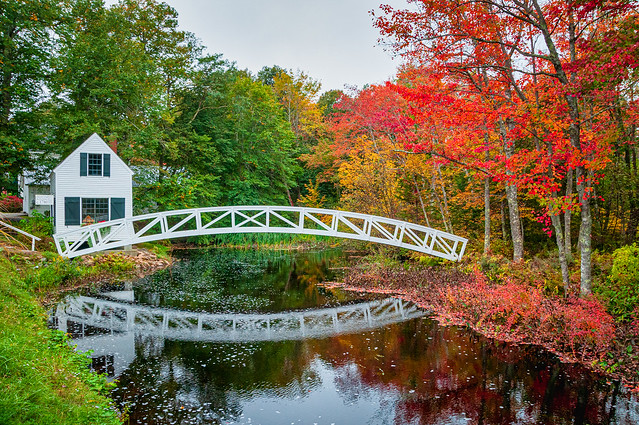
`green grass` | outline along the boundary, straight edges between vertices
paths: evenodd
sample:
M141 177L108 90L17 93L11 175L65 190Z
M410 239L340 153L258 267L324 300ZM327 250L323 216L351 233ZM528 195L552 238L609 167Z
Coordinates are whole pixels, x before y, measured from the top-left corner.
M8 260L0 254L0 424L121 424L118 415L110 400L104 396L109 386L104 378L89 371L86 357L73 351L68 345L65 337L62 333L48 329L46 325L47 316L45 310L37 301L33 290L25 282L25 277L32 280L37 271L26 264Z
M238 233L236 234L225 234L193 237L188 239L188 241L197 244L207 245L211 244L220 246L249 246L253 245L264 246L282 245L283 246L294 245L307 243L326 242L334 241L336 239L323 236L278 233Z
M163 240L161 241L149 242L137 244L136 245L137 248L143 248L148 250L155 254L158 258L165 259L170 258L170 253L172 245L170 240Z

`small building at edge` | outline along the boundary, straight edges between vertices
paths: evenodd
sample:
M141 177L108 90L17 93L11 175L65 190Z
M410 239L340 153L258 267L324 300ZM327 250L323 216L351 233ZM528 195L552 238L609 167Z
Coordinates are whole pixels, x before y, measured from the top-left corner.
M132 216L132 182L133 172L124 162L98 135L94 133L58 165L54 168L50 175L50 192L53 198L54 233L61 233L78 228L84 224L90 224Z

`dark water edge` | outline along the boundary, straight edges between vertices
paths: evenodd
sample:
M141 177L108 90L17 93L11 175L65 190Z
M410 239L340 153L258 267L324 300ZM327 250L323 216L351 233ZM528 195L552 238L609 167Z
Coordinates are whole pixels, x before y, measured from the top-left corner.
M130 424L547 424L639 424L639 401L616 383L608 381L578 365L563 365L554 355L534 346L513 346L484 338L465 328L442 327L429 318L406 315L410 307L392 300L318 287L317 282L334 279L337 271L348 261L338 252L299 253L268 251L208 250L194 253L171 269L130 284L121 285L96 296L66 301L53 322L71 333L80 349L93 349L93 366L119 380L113 395L118 404L128 409ZM304 326L293 325L301 316ZM263 317L270 318L267 330ZM302 330L311 337L299 337ZM398 320L397 310L405 315Z

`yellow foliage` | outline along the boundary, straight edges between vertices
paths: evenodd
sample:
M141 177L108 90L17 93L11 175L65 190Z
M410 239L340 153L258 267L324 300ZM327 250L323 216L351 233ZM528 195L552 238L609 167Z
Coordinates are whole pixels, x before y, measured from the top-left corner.
M313 185L310 180L309 182L305 184L305 188L308 193L299 197L298 202L303 206L310 208L323 208L326 201L325 196L319 194L319 182L315 182Z
M363 136L358 139L359 150L351 154L347 158L339 167L338 176L340 184L343 189L341 201L345 208L355 211L359 211L389 217L397 217L400 210L399 184L400 172L398 165L393 160L394 152L391 145L388 141L380 140L372 141Z

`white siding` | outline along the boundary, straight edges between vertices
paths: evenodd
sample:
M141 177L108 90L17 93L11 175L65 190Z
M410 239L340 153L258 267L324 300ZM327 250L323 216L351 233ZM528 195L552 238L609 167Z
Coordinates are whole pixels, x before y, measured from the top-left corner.
M24 179L21 175L20 182L20 196L22 197L23 201L22 207L24 212L29 215L30 214L29 201L28 203L29 195L29 186L24 184Z
M47 195L51 194L51 190L50 185L27 184L24 189L23 200L23 211L31 216L34 211L47 216L52 212L52 206L46 205L36 205L35 202L36 195Z
M94 134L72 153L53 171L51 180L52 184L52 191L55 195L55 232L60 233L80 227L78 226L65 226L65 201L65 197L95 198L125 198L125 217L132 217L132 172L126 165L109 147L100 137ZM110 168L110 177L94 176L80 176L80 153L107 153L111 155Z
M34 172L23 172L18 176L19 188L19 195L23 200L22 209L27 215L31 216L34 211L47 215L52 212L52 206L39 205L35 205L35 195L47 195L52 194L49 179L34 179Z

